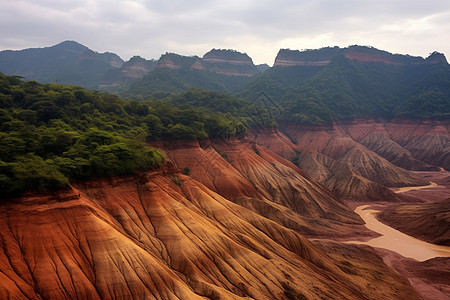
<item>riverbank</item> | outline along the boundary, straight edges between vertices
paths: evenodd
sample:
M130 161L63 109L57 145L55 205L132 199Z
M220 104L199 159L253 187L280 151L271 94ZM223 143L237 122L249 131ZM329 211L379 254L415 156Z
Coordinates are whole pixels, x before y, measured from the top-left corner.
M425 242L403 233L379 221L375 216L381 211L370 209L370 205L361 205L356 208L355 211L365 222L367 228L382 235L378 237L365 242L357 241L350 241L346 243L362 244L369 245L373 247L381 248L393 251L405 257L414 259L418 261L423 261L438 257L450 257L450 247L437 245Z
M410 236L407 237L415 242L411 245L407 246L400 246L395 249L388 250L381 246L386 246L386 241L383 242L383 236L361 242L359 238L355 238L355 244L360 244L362 248L366 245L371 245L387 265L408 279L413 287L417 290L424 299L437 300L450 300L450 283L447 278L450 278L450 257L434 257L434 254L425 254L429 251L421 249L421 246L415 246L416 242L430 248L441 247L422 241ZM412 206L416 206L415 210L428 205L438 205L442 204L450 199L450 173L446 171L442 170L438 172L415 172L431 182L429 186L411 187L407 187L399 189L393 189L393 191L399 194L405 199L405 203L401 204L395 204L384 202L373 203L347 202L346 204L354 210L358 208L362 212L373 218L369 223L373 222L392 229L402 235L406 235L391 227L398 227L399 225L394 223L399 219L394 217L392 222L380 222L379 214L374 212L388 213L402 207ZM405 224L411 225L420 230L424 228L424 224L414 224L411 218L405 218ZM437 212L443 213L442 209L428 215L431 219L435 216ZM433 224L430 226L445 226L444 230L448 230L448 225L442 224ZM396 241L394 236L394 245L401 242L400 238ZM439 249L450 249L449 247ZM416 259L409 257L416 256ZM363 209L369 207L369 209ZM404 252L410 252L410 254Z

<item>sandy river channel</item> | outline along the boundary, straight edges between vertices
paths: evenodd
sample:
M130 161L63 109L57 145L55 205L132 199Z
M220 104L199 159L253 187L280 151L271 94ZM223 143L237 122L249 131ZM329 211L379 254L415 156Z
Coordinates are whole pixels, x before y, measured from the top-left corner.
M352 241L347 243L363 244L386 249L396 252L405 257L411 258L422 261L437 257L450 257L450 247L431 244L405 234L387 225L382 223L376 219L376 215L379 211L367 208L371 205L363 205L356 208L355 211L365 222L365 226L369 229L383 235L381 236L365 242Z

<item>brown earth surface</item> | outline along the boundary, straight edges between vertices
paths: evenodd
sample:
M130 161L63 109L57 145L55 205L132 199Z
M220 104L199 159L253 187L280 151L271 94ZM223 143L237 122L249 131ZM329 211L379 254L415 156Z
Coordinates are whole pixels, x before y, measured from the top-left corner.
M189 176L216 192L236 203L268 218L284 226L295 230L307 236L318 237L345 237L357 234L372 236L369 231L365 230L361 220L326 189L322 185L311 179L301 170L293 164L267 149L257 145L249 139L242 140L221 140L207 141L161 142L158 146L164 149L168 157L179 170L189 170Z
M168 299L240 299L244 297L259 299L379 299L387 297L394 299L418 299L418 295L404 279L392 271L373 255L357 250L336 251L319 249L297 232L280 225L224 198L188 176L167 172L163 174L142 174L138 176L96 180L76 184L73 190L46 195L30 195L0 206L0 233L2 250L0 254L0 299L64 299L68 298L91 299L132 298ZM356 251L358 256L365 255L371 259L363 260L350 257L344 251Z
M422 186L432 181L446 187L450 180L443 172L411 172L389 162L387 153L401 152L409 163L423 162L420 168L429 169L430 164L446 163L448 127L434 124L417 125L415 129L406 129L404 122L396 127L392 124L379 125L368 121L359 127L355 123L329 128L283 127L285 134L275 130L252 132L250 138L204 141L175 141L154 143L167 153L167 163L161 170L130 176L75 182L70 190L46 194L30 194L0 204L0 299L74 299L148 298L153 299L365 299L444 299L449 290L448 277L448 259L434 259L422 263L401 258L395 254L366 246L338 243L337 240L368 239L377 235L364 227L361 219L342 200L431 202L425 189L396 194L391 188L411 185ZM431 193L442 200L449 193L443 188L434 188ZM374 140L386 144L376 152ZM413 212L427 212L434 207L425 206ZM439 150L428 150L425 143L433 143ZM306 173L290 161L305 165ZM443 224L423 221L432 228ZM412 138L406 139L401 133L411 132Z
M381 201L402 202L406 200L391 191L388 187L415 186L425 185L429 182L420 176L404 168L408 165L416 165L418 169L437 170L437 166L432 166L413 157L411 153L385 136L376 139L379 148L383 148L384 152L368 142L375 140L375 132L378 132L381 125L370 121L361 124L352 123L328 126L302 126L290 124L281 124L279 130L254 130L250 136L258 144L266 147L287 159L297 162L299 167L314 179L320 182L337 196L342 199L354 201ZM403 161L404 165L398 166L393 163ZM425 142L422 147L428 147ZM447 151L442 147L441 152Z
M434 244L450 246L450 173L445 171L439 172L418 172L423 176L429 178L435 185L436 187L410 190L400 194L404 194L410 199L414 199L418 202L426 202L417 204L395 205L390 207L378 215L378 218L385 223L401 231L417 238Z

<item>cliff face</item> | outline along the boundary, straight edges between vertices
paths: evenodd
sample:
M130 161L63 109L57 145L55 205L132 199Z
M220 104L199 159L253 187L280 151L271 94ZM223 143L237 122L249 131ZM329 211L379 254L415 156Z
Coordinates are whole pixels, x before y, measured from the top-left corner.
M141 78L149 72L155 67L156 63L155 61L151 60L149 61L137 56L133 57L122 65L121 72L125 77L130 78Z
M344 55L346 58L360 62L375 62L396 65L413 65L433 63L443 63L447 64L446 58L443 54L436 52L432 53L427 59L405 55L395 54L369 47L359 46L351 46L346 48L330 47L313 50L301 50L303 51L284 49L280 50L274 62L274 66L288 67L289 66L324 66L331 62L331 60L340 55Z
M236 204L192 178L166 168L160 171L133 176L91 181L75 184L72 190L46 195L30 195L0 207L0 298L46 298L59 299L72 298L95 299L122 298L193 299L239 299L244 296L259 299L325 298L344 299L379 299L384 297L400 299L418 299L417 295L406 280L389 270L371 250L349 245L328 251L327 247L317 248L298 232L290 229L251 209ZM263 171L248 170L242 177L251 177L257 187L245 186L244 182L234 184L243 188L235 196L243 194L253 195L276 187L270 173L275 171L286 176L302 176L293 168L288 168L289 163L268 152L256 156L244 154L245 160L235 156L243 149L236 146L224 146L219 141L216 147L226 153L239 174L253 158L254 167L272 169L267 171L268 181L262 179ZM174 161L185 164L181 151L213 152L205 146L182 144L168 150ZM291 179L291 183L305 189L317 189L316 193L324 193L316 183ZM293 203L280 204L278 199L273 202L285 214L295 218L295 211L289 208ZM346 209L337 204L329 204L340 213ZM193 177L202 177L192 165ZM343 219L353 219L353 215L344 213ZM328 219L317 212L316 219ZM264 163L263 156L271 160Z
M190 57L182 56L174 54L166 54L161 57L158 63L158 67L173 69L173 70L184 69L189 69L205 71L228 76L251 77L259 73L258 67L254 65L252 59L246 54L231 50L222 50L214 49L206 53L202 58L196 57L198 56Z
M275 60L273 67L279 66L283 67L296 66L323 66L329 64L336 55L340 54L342 50L337 47L332 48L328 47L329 48L323 48L319 50L309 50L301 51L297 50L281 49L278 53Z
M124 63L118 68L112 69L107 72L100 83L99 88L104 89L121 86L128 81L138 79L143 77L151 71L156 65L156 61L152 60L147 60L138 56L134 56L128 61Z
M259 73L258 67L254 65L252 59L246 54L231 50L222 50L214 49L207 53L203 56L202 61L206 63L206 68L211 71L216 73L225 75L230 76L240 76L251 77Z
M213 142L205 141L201 143L193 142L164 143L158 147L163 148L176 167L182 170L188 170L189 176L204 184L209 188L234 202L269 218L282 225L298 231L309 236L342 237L351 235L360 228L361 222L340 203L322 186L308 177L296 166L272 152L247 140L242 141L234 140L214 140ZM354 223L354 227L346 226Z

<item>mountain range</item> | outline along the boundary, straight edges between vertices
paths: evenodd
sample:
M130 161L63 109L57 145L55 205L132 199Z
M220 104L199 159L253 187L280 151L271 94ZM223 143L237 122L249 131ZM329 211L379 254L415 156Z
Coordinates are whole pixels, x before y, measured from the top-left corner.
M0 72L9 75L16 75L41 82L55 82L78 85L86 88L109 91L124 97L140 100L165 97L194 87L226 93L253 101L262 93L283 108L283 119L309 124L328 124L334 120L345 120L359 118L401 118L448 119L450 88L450 68L444 55L434 51L427 59L407 55L393 54L370 47L352 46L346 48L330 47L313 50L297 50L281 49L276 57L272 68L266 65L256 66L248 55L232 50L213 49L201 57L195 56L189 57L171 53L164 54L156 61L135 56L126 62L113 53L97 53L84 46L72 41L67 41L51 47L0 52Z
M156 61L136 56L125 62L115 54L95 52L75 42L67 41L52 47L0 52L0 75L0 299L303 299L448 299L450 258L438 257L421 262L386 250L356 243L378 237L353 210L356 206L371 205L382 211L380 218L395 228L435 244L449 245L450 138L450 69L444 55L434 52L427 58L398 55L368 47L332 47L303 51L280 49L273 66L256 66L248 55L232 50L213 49L201 57L165 53Z

